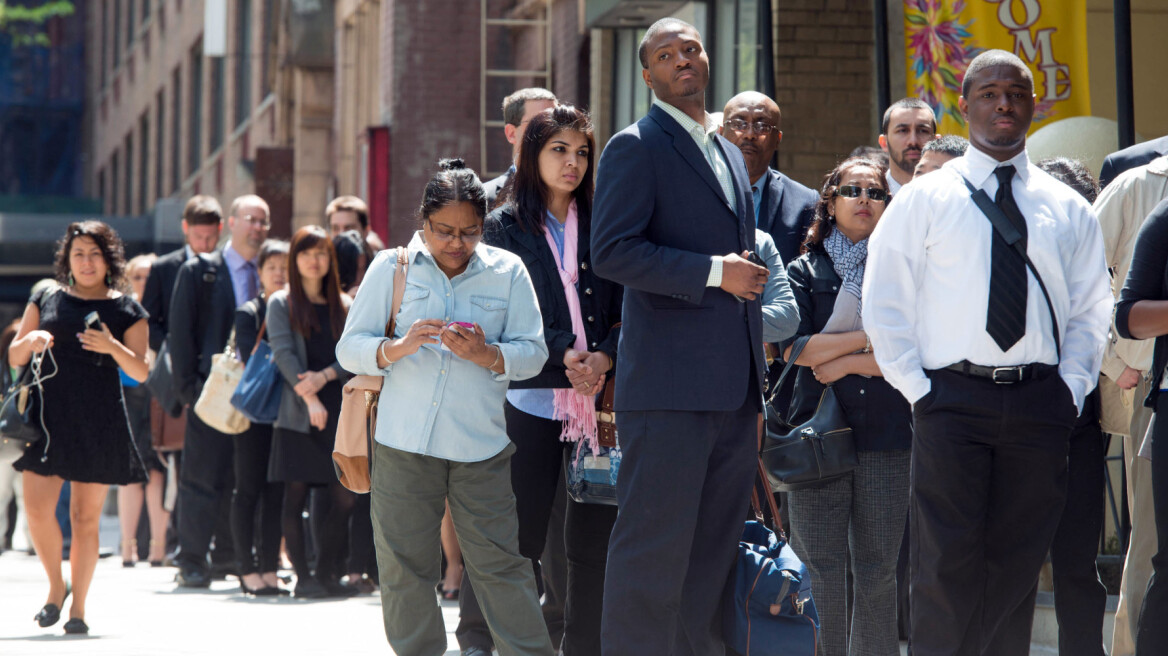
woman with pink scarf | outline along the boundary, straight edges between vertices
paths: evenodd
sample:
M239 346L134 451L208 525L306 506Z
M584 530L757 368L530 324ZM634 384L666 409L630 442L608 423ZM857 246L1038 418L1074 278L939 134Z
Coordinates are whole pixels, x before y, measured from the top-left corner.
M539 560L546 543L549 519L565 457L580 439L594 446L597 439L596 400L615 364L623 290L619 285L597 277L592 270L589 249L595 147L588 114L570 105L561 105L536 114L527 127L516 171L502 195L507 201L486 219L484 242L519 254L532 278L544 322L544 335L550 356L542 372L534 378L510 384L505 409L508 436L516 447L510 466L519 524L519 552L533 561L537 582L541 581ZM569 498L564 537L569 565L562 654L600 654L600 618L608 537L616 517L616 507L577 503ZM464 653L477 647L489 653L492 638L463 580L458 638Z

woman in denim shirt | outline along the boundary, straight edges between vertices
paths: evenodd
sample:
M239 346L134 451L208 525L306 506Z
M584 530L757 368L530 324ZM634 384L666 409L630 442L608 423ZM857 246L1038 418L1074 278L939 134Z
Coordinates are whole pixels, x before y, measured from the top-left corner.
M390 311L397 257L395 250L381 252L370 266L337 347L338 362L350 372L384 376L375 440L371 500L386 636L397 655L429 656L446 652L447 638L433 589L440 577L439 529L447 500L463 550L463 559L501 654L553 654L541 614L531 564L518 553L518 526L509 470L514 447L506 435L503 405L509 381L531 378L540 372L548 356L540 311L528 272L516 255L480 243L487 204L478 177L458 159L445 160L428 183L419 212L423 225L408 245L406 287L392 338L383 335ZM471 322L473 330L454 325L450 322Z

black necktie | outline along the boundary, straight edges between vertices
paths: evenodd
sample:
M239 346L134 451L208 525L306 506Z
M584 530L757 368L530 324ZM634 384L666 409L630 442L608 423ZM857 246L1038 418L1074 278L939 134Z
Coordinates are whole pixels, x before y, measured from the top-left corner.
M1023 337L1026 328L1027 282L1026 264L1016 251L994 229L993 234L991 256L991 270L986 327L988 333L1003 351L1007 351ZM994 170L1000 184L994 201L1022 234L1021 244L1025 249L1027 240L1027 230L1026 223L1014 199L1011 182L1015 172L1015 166L1007 165Z

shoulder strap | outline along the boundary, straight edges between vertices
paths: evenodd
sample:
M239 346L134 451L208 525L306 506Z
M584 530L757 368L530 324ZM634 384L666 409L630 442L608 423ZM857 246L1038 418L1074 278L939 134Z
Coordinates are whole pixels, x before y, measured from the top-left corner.
M984 190L975 188L970 181L962 176L962 180L970 191L972 199L978 207L989 220L994 229L1021 257L1036 279L1044 296L1052 323L1052 331L1058 359L1061 363L1061 349L1058 322L1051 299L1043 280L1021 242L1021 234L1001 209L992 201Z
M385 336L392 338L397 314L400 308L404 295L405 284L408 265L408 250L404 247L397 247L397 266L395 270L393 285L393 294L390 314L385 327Z
M792 345L790 357L787 361L782 372L773 389L772 401L774 394L777 394L788 374L793 367L795 362L810 339L810 334L797 338Z

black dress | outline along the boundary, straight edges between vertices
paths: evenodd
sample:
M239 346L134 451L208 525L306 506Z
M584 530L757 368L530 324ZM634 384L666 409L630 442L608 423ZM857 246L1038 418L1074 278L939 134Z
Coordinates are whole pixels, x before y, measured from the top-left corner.
M40 309L40 328L54 334L52 353L59 368L58 374L44 382L44 420L50 439L28 451L13 465L19 471L29 471L46 476L58 476L69 481L123 485L147 481L146 470L132 435L117 365L111 356L83 350L75 335L85 330L84 317L95 310L115 338L122 342L127 328L148 316L147 312L129 296L95 300L80 299L59 288L52 288L33 295L30 301Z
M275 428L273 437L269 474L269 480L273 482L302 482L314 485L324 485L336 480L331 454L333 450L343 388L338 380L328 382L316 395L329 413L324 431L312 427L309 434L282 428ZM332 337L327 304L314 304L319 329L306 339L307 363L306 371L320 371L333 365L336 361L335 351L337 340Z

